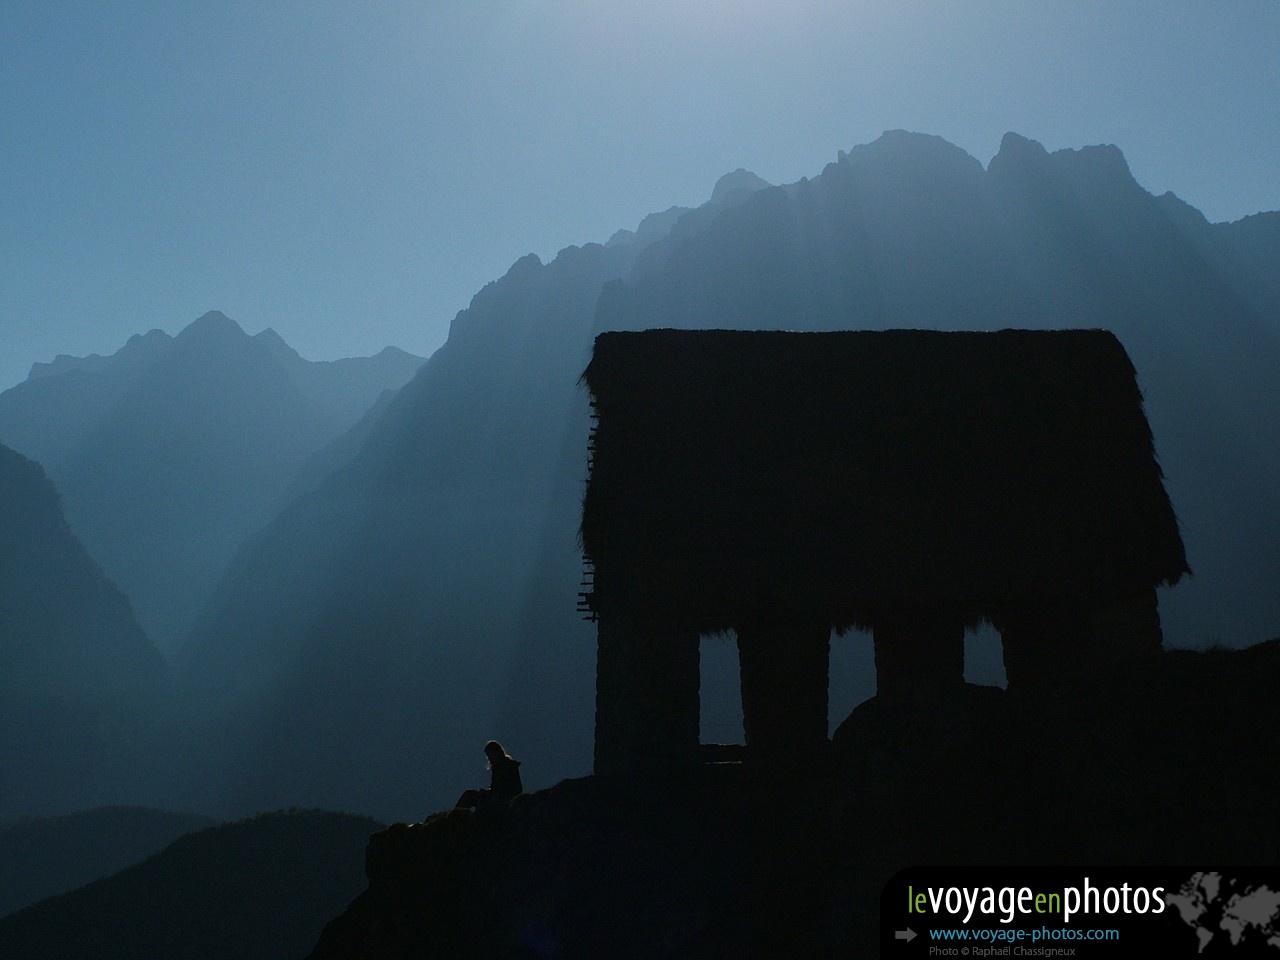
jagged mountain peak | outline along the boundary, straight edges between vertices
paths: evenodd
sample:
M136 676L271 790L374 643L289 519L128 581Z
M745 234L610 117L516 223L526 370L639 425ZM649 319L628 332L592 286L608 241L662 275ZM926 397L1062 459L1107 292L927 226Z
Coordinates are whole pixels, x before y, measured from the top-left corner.
M857 184L875 194L914 196L918 202L940 207L954 194L969 192L980 182L983 174L982 164L967 152L941 137L898 129L886 131L872 142L855 146L847 151L839 151L837 160L826 165L819 177L815 177L810 183L824 182L829 186L840 184L845 189ZM788 189L789 194L807 189L803 181Z
M1067 170L1077 153L1050 155L1038 142L1010 133L999 155L1016 175L998 183L973 156L937 137L897 130L851 152L803 187L759 191L734 211L716 206L680 213L669 238L637 253L635 235L604 248L588 244L547 263L529 254L480 291L454 322L448 347L384 413L354 457L276 520L244 553L190 638L193 699L231 710L271 709L282 729L309 729L319 747L304 760L255 740L244 745L248 787L260 805L283 802L282 784L306 783L309 802L392 806L420 802L388 774L389 723L366 755L367 782L354 775L332 704L366 702L371 691L422 689L444 670L464 673L510 655L524 675L580 677L539 687L518 684L508 713L546 743L542 769L572 770L590 752L575 718L590 717L590 704L572 698L591 687L579 655L572 609L579 575L573 539L589 421L578 381L594 331L656 326L830 329L932 326L948 329L1114 324L1131 341L1160 425L1198 422L1199 402L1165 360L1170 335L1190 342L1200 313L1245 330L1232 300L1215 312L1197 272L1164 219L1147 210L1125 221L1108 191ZM418 708L416 693L394 694L405 705L400 727L428 730L430 749L442 758L433 790L450 791L474 712L442 699ZM1192 476L1197 464L1231 457L1232 447L1199 455L1200 435L1181 439L1161 428L1162 454L1172 477ZM363 655L365 637L378 637L379 661L355 678L336 651L351 649L350 664ZM1218 484L1206 504L1234 504L1242 498ZM1101 147L1085 159L1111 165L1118 154ZM320 704L305 692L318 687L334 693ZM1243 563L1265 581L1270 564ZM1199 628L1169 620L1182 637ZM580 739L553 743L562 728ZM496 685L482 695L503 699Z
M1200 229L1208 227L1208 221L1204 214L1169 190L1154 199L1156 203L1175 223L1180 223L1189 229Z
M386 387L398 388L410 379L421 361L404 353L326 362L306 362L272 329L252 337L221 311L209 311L185 327L176 339L158 331L134 338L112 357L64 358L36 380L0 394L0 435L12 446L46 465L66 500L68 519L88 550L128 595L152 638L169 650L189 625L241 540L280 509L294 475L312 455L357 423Z
M281 335L271 327L267 327L259 333L253 336L254 339L264 343L288 345Z
M885 130L877 139L866 145L853 149L874 148L884 149L889 148L939 149L952 153L963 153L964 151L939 135L916 132L900 128Z
M97 353L92 353L82 357L65 354L57 354L51 362L35 361L29 371L27 380L35 380L64 373L74 370L95 369L109 362L109 358Z
M772 186L769 182L744 168L737 169L720 177L715 184L710 199L712 203L718 203L736 194L750 194Z
M1103 180L1114 182L1136 183L1122 151L1115 144L1096 144L1075 149L1067 148L1056 151L1051 155L1055 160L1067 162L1074 171Z
M1077 180L1083 180L1098 185L1137 187L1123 152L1114 144L1103 144L1055 150L1051 153L1039 142L1009 131L1005 134L999 151L988 166L988 172L999 177L1017 172L1036 172L1052 170Z
M1049 154L1043 144L1036 140L1027 138L1013 132L1007 132L1002 139L999 150L987 165L987 173L996 180L1019 181L1029 176L1038 177L1049 169L1051 163Z
M673 206L664 211L647 215L640 222L635 230L620 229L611 236L605 245L609 247L634 243L645 246L660 240L669 234L679 219L694 208Z
M273 356L286 362L292 362L301 360L300 355L272 328L268 327L251 338L262 346Z
M95 353L84 356L59 354L50 362L34 362L29 372L27 380L36 380L75 371L101 371L121 359L127 362L145 361L159 354L172 342L173 338L160 329L153 329L145 334L133 334L117 353L105 356Z
M1280 224L1280 211L1264 211L1246 216L1230 223L1231 226L1249 226L1264 227L1269 226L1273 228Z
M992 163L1001 162L1043 160L1048 157L1048 151L1039 141L1025 137L1015 132L1005 132L998 152Z
M176 340L185 343L195 341L228 341L246 339L248 336L240 325L221 312L214 310L206 313L190 324L179 333Z
M898 129L886 131L872 143L858 145L847 151L840 151L837 158L839 163L888 163L897 166L902 163L918 164L924 162L933 165L940 163L981 168L981 164L961 148L939 136Z

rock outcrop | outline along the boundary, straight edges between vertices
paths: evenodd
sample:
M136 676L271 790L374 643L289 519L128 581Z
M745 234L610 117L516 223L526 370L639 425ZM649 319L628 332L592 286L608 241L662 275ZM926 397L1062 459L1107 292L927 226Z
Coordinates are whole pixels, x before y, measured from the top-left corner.
M375 834L367 850L368 889L327 927L309 960L388 960L392 958L603 957L869 957L879 954L879 895L886 881L904 866L1230 863L1259 866L1280 861L1280 838L1272 827L1280 786L1269 746L1280 731L1280 708L1272 694L1280 674L1279 640L1238 652L1168 653L1156 672L1064 689L1055 697L1020 698L994 688L920 686L867 700L837 731L826 760L792 768L712 763L663 780L590 777L517 798L500 818L453 810Z

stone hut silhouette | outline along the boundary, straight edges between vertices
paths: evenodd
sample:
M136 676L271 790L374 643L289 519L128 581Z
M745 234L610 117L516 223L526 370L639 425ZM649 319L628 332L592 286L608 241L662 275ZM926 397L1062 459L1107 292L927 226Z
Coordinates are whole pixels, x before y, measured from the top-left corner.
M1009 690L1040 690L1076 675L1155 657L1162 646L1155 589L1190 572L1131 362L1115 336L1102 330L963 332L902 330L816 333L667 329L601 334L584 377L595 411L581 532L588 576L580 607L598 622L595 764L598 774L694 763L699 753L699 636L733 629L738 639L747 755L802 756L827 742L827 676L830 633L854 627L873 631L878 691L918 682L963 683L964 630L988 619L1001 631Z

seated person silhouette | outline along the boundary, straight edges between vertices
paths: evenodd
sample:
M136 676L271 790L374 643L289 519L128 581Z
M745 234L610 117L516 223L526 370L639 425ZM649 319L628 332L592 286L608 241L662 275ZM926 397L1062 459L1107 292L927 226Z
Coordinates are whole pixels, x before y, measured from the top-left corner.
M513 799L524 792L519 770L520 762L511 757L497 741L492 740L484 745L484 751L489 761L488 766L491 772L491 783L489 789L470 789L463 792L455 806L462 809L493 810L504 808Z

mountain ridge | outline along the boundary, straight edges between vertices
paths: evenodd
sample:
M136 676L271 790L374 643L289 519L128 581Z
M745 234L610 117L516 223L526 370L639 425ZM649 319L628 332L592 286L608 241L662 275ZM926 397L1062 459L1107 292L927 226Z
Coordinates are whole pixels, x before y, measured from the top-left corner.
M171 670L136 620L128 598L105 575L67 525L58 491L40 465L0 443L0 629L0 818L23 813L51 813L88 802L109 802L150 779L150 771L157 758L139 756L158 746L156 727L170 692Z
M1213 228L1175 221L1135 180L1117 147L1048 153L1036 142L1011 134L988 167L938 137L895 132L844 153L818 176L682 213L650 244L568 247L548 264L528 255L478 292L422 375L393 401L350 462L267 530L225 580L191 641L209 676L188 666L187 679L214 688L243 685L229 665L259 657L275 666L241 706L276 730L309 731L326 745L305 770L260 738L241 755L257 785L234 802L253 805L280 801L278 787L293 776L313 785L308 802L363 806L391 819L421 796L378 770L394 763L394 750L328 728L309 689L354 711L373 699L390 704L377 730L430 730L431 795L445 801L469 768L475 742L511 740L551 782L585 768L590 749L594 638L573 613L581 569L575 536L590 419L579 386L594 332L651 326L827 329L920 326L946 328L1109 326L1121 336L1137 364L1161 458L1187 532L1193 583L1165 594L1166 633L1179 643L1250 642L1273 633L1280 614L1260 586L1280 576L1267 543L1280 517L1271 489L1280 479L1270 443L1280 356L1260 332L1258 311L1203 252L1218 245ZM290 609L293 584L325 600L302 616ZM833 711L859 681L833 681ZM1206 535L1220 522L1232 540Z
M152 637L168 651L194 618L238 544L281 508L289 484L307 458L355 424L386 388L400 388L424 361L401 351L383 351L376 357L314 363L304 360L275 334L252 337L220 311L208 311L172 338L160 331L131 338L115 355L96 358L62 358L0 396L0 437L43 464L61 489L70 523L95 558L128 593Z

